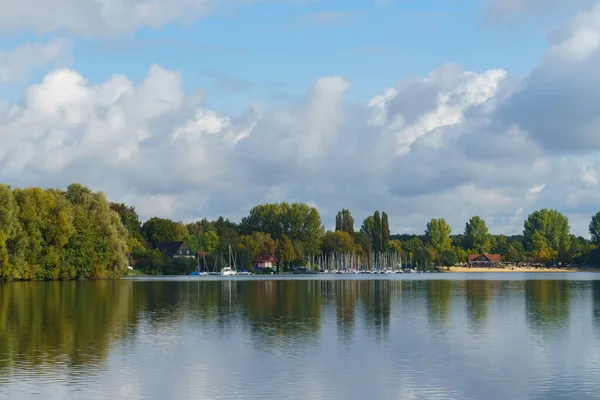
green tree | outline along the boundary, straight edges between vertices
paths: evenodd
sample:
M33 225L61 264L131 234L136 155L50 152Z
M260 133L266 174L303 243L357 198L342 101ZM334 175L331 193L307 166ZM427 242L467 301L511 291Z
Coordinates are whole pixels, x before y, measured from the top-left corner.
M383 211L381 218L382 231L381 238L381 245L382 251L387 251L389 246L390 238L390 231L389 226L388 215L384 212Z
M200 249L200 243L198 239L193 235L189 234L184 237L184 240L191 252L195 254L196 253L201 250Z
M19 209L10 187L6 185L0 185L0 280L6 280L18 278L19 273L16 270L15 261L10 259L14 257L14 251L9 251L9 241L15 239L20 232L19 219Z
M259 254L268 254L270 255L275 254L278 246L278 242L272 238L270 234L261 232L253 232L250 236L252 240L256 245L256 249L257 253L252 254L254 255Z
M519 249L512 245L509 245L508 250L504 253L503 257L505 261L510 262L520 262L524 261L524 258Z
M345 209L341 209L336 216L336 231L342 231L346 232L350 234L354 234L354 220L349 210Z
M589 231L591 236L592 242L596 244L600 244L600 212L599 212L592 216L591 221L589 225Z
M125 205L124 203L112 203L111 201L110 206L111 210L115 211L119 216L121 220L122 225L126 228L131 236L139 240L141 237L140 233L141 227L141 223L138 215L134 207Z
M205 252L212 253L216 249L219 244L219 237L215 231L206 231L201 235L200 245L200 249Z
M534 231L531 240L531 247L532 253L536 260L542 262L546 262L555 260L558 254L558 250L554 250L549 244L547 239L538 231Z
M391 240L388 245L389 249L393 251L398 253L402 253L403 251L402 245L400 241L398 240Z
M506 255L509 249L509 243L507 237L504 235L497 235L497 236L493 238L491 251L496 254Z
M66 196L73 206L73 222L75 231L64 248L66 253L61 263L69 269L63 273L67 273L69 278L75 277L79 279L92 278L117 278L126 273L128 264L127 255L127 231L121 222L119 215L110 209L110 205L103 192L93 192L79 184L72 184L67 189Z
M413 256L416 254L417 250L424 247L424 244L422 240L415 236L413 236L408 240L402 243L403 248L409 255Z
M335 231L333 232L326 232L323 237L321 247L322 252L326 254L334 253L338 252L339 253L347 252L360 251L354 240L353 236L347 232L343 231Z
M489 253L491 246L491 236L486 225L484 220L478 216L473 216L466 224L464 234L464 242L466 247L478 253Z
M381 251L382 239L382 230L381 217L379 211L375 211L373 218L373 237L372 239L374 251L377 253Z
M141 233L145 239L152 248L156 248L159 243L163 242L184 241L184 240L188 233L186 228L181 224L168 219L153 217L144 223L141 229Z
M240 227L240 231L244 234L250 234L255 231L269 233L273 239L281 239L285 234L292 242L297 243L296 250L301 252L300 257L310 254L318 253L320 246L320 241L324 230L321 223L321 219L318 210L303 203L290 203L285 203L266 204L257 206L251 209L249 215L243 218Z
M458 257L456 251L452 250L444 250L442 253L440 258L442 267L443 266L450 267L455 266L458 262Z
M426 238L426 242L435 250L438 255L442 254L444 250L450 249L452 241L450 240L451 228L442 217L439 219L433 219L427 223L427 227L425 233Z
M281 263L278 263L277 269L279 272L279 264L285 265L289 266L292 261L296 259L297 256L296 251L291 240L287 235L283 235L279 240L278 253L278 259Z
M363 222L361 226L360 233L366 237L369 241L372 247L373 245L373 240L375 233L375 225L374 216L369 216L363 220Z
M536 232L544 238L549 249L557 252L561 246L567 246L570 244L569 235L570 228L568 218L555 210L541 209L530 214L524 224L524 238L530 250L533 250L533 245L534 235Z
M355 232L353 236L354 240L354 241L363 253L368 254L371 252L372 246L369 237L367 236L362 232Z

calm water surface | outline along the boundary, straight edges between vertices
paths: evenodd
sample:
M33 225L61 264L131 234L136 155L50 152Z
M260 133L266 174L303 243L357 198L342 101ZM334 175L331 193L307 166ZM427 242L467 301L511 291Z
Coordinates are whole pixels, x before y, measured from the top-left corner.
M129 280L110 282L64 282L0 284L0 399L222 399L507 399L600 399L600 279L600 275L580 274L444 274L341 277L337 276L283 279L239 278L196 278Z

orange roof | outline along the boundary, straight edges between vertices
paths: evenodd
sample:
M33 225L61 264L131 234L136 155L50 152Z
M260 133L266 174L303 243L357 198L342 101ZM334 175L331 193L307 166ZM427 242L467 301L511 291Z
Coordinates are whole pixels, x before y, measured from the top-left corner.
M502 260L502 256L499 254L494 254L485 253L481 254L473 254L468 256L468 261L471 262L484 261L486 260L480 260L485 256L489 261L494 262L498 262Z

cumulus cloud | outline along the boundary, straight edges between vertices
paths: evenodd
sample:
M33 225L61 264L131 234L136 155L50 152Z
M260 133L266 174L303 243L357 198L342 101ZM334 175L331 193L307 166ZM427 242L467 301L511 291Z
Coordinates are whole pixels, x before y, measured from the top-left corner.
M26 80L30 72L40 67L50 66L53 67L69 65L72 61L71 50L72 43L69 39L56 38L45 42L41 42L27 43L8 50L0 50L0 84L13 83L18 83Z
M466 71L454 64L442 65L424 78L402 80L361 103L349 103L347 95L352 83L336 75L317 79L301 99L281 105L253 104L241 115L224 115L203 105L203 92L185 93L180 73L154 65L138 85L122 74L93 85L74 69L55 69L40 82L25 89L20 103L0 102L0 180L14 185L64 186L75 180L106 191L111 199L135 205L143 218L158 215L184 220L225 215L235 220L244 216L253 205L267 201L303 201L318 206L328 227L339 208L350 208L358 222L376 209L388 211L394 232L422 232L428 218L445 217L459 232L470 215L484 216L494 232L519 233L527 213L545 206L567 212L576 233L585 234L589 216L598 210L597 182L599 137L596 132L600 87L600 76L595 66L600 56L590 40L573 58L573 44L582 31L595 32L597 8L588 10L553 37L550 49L532 73L520 82L499 69L478 72Z
M505 124L516 124L524 130L543 147L560 154L567 152L576 153L590 153L600 150L600 136L598 132L600 121L597 111L600 105L600 72L597 67L600 57L600 4L576 16L565 28L558 30L551 38L551 47L541 62L522 83L520 88L497 112L498 120Z

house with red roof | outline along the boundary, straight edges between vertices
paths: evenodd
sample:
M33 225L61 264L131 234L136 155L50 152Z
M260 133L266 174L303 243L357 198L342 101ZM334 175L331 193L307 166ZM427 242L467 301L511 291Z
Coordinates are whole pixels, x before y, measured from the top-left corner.
M484 254L472 254L468 256L468 261L467 265L470 267L498 267L503 257L499 254L482 253Z
M274 254L258 254L253 258L252 263L252 267L255 268L274 268L276 264L277 260Z

